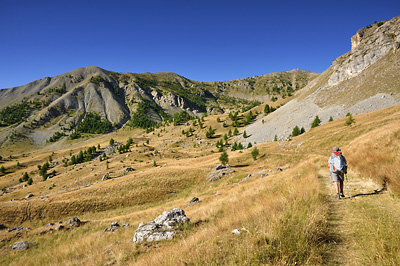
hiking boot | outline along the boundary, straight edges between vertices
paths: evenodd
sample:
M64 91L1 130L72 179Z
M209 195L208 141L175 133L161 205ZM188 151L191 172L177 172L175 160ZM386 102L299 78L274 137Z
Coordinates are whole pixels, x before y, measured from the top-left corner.
M340 197L345 198L345 196L342 191L340 194Z
M337 192L336 199L340 199L340 194L338 193Z

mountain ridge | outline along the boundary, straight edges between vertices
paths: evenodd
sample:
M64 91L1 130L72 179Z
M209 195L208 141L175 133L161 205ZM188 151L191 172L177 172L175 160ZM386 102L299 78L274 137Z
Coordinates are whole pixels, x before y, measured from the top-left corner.
M148 73L117 73L93 66L76 69L54 77L48 77L34 81L25 85L0 91L0 109L12 107L19 108L23 103L28 104L25 111L26 116L13 126L15 131L32 139L35 144L44 144L51 134L64 130L69 135L89 112L94 112L107 121L116 129L120 128L128 123L135 116L145 119L142 124L149 125L162 122L180 112L186 112L192 116L200 116L205 113L220 113L250 105L261 95L266 99L285 97L292 92L300 89L319 74L311 72L296 70L222 82L209 82L193 81L177 74L170 72ZM33 131L28 133L26 129L35 131L46 125L49 133L42 138L32 138ZM0 142L6 141L10 133L3 130L0 134ZM270 91L265 92L265 86L259 85L269 83Z

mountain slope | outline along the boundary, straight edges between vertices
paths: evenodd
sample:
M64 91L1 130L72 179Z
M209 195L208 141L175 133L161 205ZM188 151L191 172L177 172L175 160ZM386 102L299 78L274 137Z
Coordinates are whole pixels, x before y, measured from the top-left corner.
M284 97L293 92L302 88L318 74L297 70L281 73L277 73L256 77L223 82L205 82L193 81L173 73L118 73L95 67L84 67L52 78L48 77L22 86L4 90L0 90L0 125L3 124L0 130L0 143L4 144L13 136L21 137L34 144L44 144L54 134L70 135L77 129L87 115L98 114L97 119L109 124L108 131L118 129L125 125L148 127L153 127L158 123L170 120L177 113L184 111L193 116L200 116L205 113L222 113L228 110L233 110L260 103L253 101L265 99Z
M261 142L273 140L275 135L281 140L287 139L296 125L308 129L317 114L323 123L327 123L331 116L335 120L344 116L348 113L355 114L368 112L395 105L400 103L400 47L400 16L384 23L378 23L367 29L361 29L352 39L353 46L351 51L335 60L330 67L298 93L294 99L278 110L249 126L245 129L251 136L242 142Z

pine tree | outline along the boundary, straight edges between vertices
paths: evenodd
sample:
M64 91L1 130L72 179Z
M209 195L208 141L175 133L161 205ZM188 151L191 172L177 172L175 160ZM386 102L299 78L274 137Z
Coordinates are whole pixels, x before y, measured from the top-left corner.
M237 128L235 127L233 134L233 135L237 135L239 133Z
M264 108L264 113L266 114L270 113L270 107L267 103Z
M247 134L245 130L243 133L243 138L247 138Z
M300 135L300 130L298 126L296 125L293 130L292 133L292 137L296 137L296 136Z
M311 125L311 128L314 128L320 125L321 121L318 116L317 114L314 120Z
M228 155L226 151L223 151L220 157L219 158L219 159L221 163L221 164L226 165L228 163L229 159Z
M27 181L28 186L29 185L32 185L33 181L34 180L30 177Z
M29 177L28 173L26 171L23 175L22 180L23 182L28 181Z
M259 151L256 146L251 153L251 154L253 158L253 160L257 160L257 156L259 155Z
M345 123L346 126L350 126L351 124L355 122L355 121L352 116L351 114L349 115L348 116L348 117Z
M73 165L77 164L77 160L75 156L76 155L72 155L71 159L71 163L69 164Z
M233 142L235 143L232 145L231 151L236 151L237 149L237 142Z
M207 130L206 135L207 138L212 138L214 136L215 132L215 129L214 131L210 125L208 132Z
M77 158L77 162L80 163L84 162L84 156L82 151L80 151Z
M251 148L252 146L251 142L249 142L247 146L247 148Z

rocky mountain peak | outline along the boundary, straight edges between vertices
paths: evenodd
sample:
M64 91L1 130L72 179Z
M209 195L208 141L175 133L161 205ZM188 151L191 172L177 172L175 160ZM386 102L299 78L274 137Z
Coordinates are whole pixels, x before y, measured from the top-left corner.
M400 44L400 16L385 22L379 22L365 28L360 29L355 35L351 37L351 41L352 47L351 51L343 55L335 60L332 65L333 74L331 76L328 83L331 87L343 81L356 76L362 71L370 66L386 55L392 48L394 52L398 51Z

